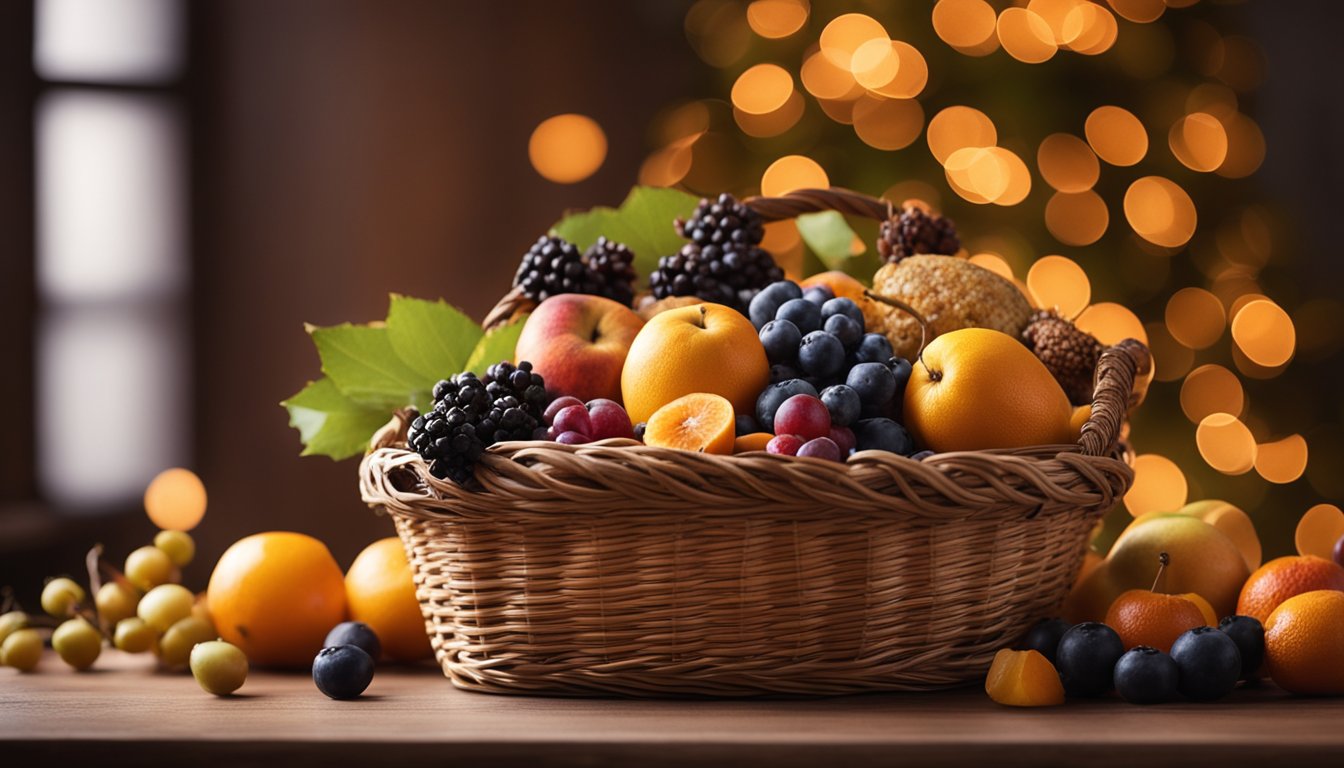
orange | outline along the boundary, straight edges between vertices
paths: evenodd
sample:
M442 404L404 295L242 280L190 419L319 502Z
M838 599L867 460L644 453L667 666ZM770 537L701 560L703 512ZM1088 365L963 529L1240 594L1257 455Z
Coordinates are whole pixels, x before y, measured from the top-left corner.
M1237 614L1255 617L1263 623L1280 604L1291 597L1316 590L1329 590L1344 591L1344 568L1331 561L1316 556L1284 556L1271 561L1262 566L1247 579L1241 591L1237 606Z
M401 540L395 536L373 542L357 556L345 576L345 588L351 620L366 623L378 635L384 654L389 658L402 661L411 661L429 657L432 653L426 626L415 591L411 569Z
M734 442L733 453L740 453L752 451L761 451L765 450L767 445L774 435L764 432L758 432L736 437Z
M864 298L864 285L857 279L841 271L833 270L815 274L801 281L799 285L804 290L814 286L823 286L829 288L835 296L849 298L860 305Z
M1082 429L1090 418L1092 407L1091 405L1082 405L1074 408L1070 418L1070 433L1076 439L1081 437Z
M723 305L704 303L665 311L652 318L637 334L628 353L621 375L622 400L633 423L647 422L657 409L685 395L701 392L719 395L727 399L739 413L752 413L758 395L769 383L769 364L755 328L741 313Z
M1272 612L1265 623L1265 640L1266 660L1270 675L1276 684L1289 692L1301 694L1335 695L1344 694L1344 623L1344 593L1332 590L1319 590L1304 593L1287 599Z
M981 328L965 328L940 335L927 345L920 360L915 361L904 399L905 424L916 439L916 443L937 452L1007 448L1075 442L1070 423L1073 410L1065 393L1042 362L1017 339L1002 332Z
M1010 649L1001 649L996 655L986 678L985 689L992 700L1001 705L1023 707L1052 706L1063 704L1065 698L1063 688L1055 668L1042 654L1034 650L1015 651Z
M1218 618L1215 611L1210 602L1197 593L1191 592L1187 592L1176 596L1184 598L1194 604L1200 611L1204 620L1202 626L1207 626L1218 627Z
M677 399L659 408L647 422L644 441L647 445L716 454L730 454L734 452L734 426L735 416L733 406L725 397L709 393L693 393Z
M646 322L662 312L673 309L705 303L703 299L693 296L671 296L661 299L648 301L639 305L636 311Z
M1157 593L1146 590L1134 589L1122 593L1111 605L1103 622L1117 631L1126 649L1144 645L1169 653L1173 642L1188 629L1209 625L1203 612L1195 603L1182 596Z
M241 648L254 666L309 666L331 628L345 619L346 603L344 576L325 544L307 535L290 532L267 532L245 537L229 547L216 564L207 588L207 605L221 638Z

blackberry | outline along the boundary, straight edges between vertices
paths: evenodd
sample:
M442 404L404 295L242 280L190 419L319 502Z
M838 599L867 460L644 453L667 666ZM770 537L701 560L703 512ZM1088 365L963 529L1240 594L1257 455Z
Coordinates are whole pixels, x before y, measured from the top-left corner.
M735 308L745 315L752 298L765 286L783 279L783 273L768 252L754 245L699 245L687 242L677 254L660 258L658 267L650 276L650 288L655 298L674 296L693 296Z
M712 202L707 198L702 199L689 220L676 219L674 225L679 235L702 247L710 245L727 246L758 246L764 236L764 223L759 214L726 192Z
M961 248L954 222L944 216L933 214L915 206L908 206L881 224L877 244L877 249L884 262L893 263L914 255L929 254L952 255L957 253Z
M532 363L523 360L516 366L505 360L490 366L487 370L485 379L487 392L493 401L497 402L506 397L513 397L532 419L539 424L543 422L543 413L550 400L546 392L543 376L533 371ZM530 439L530 432L528 437L512 438L513 439Z
M538 302L555 295L570 293L601 295L602 286L598 279L584 262L579 250L572 244L559 237L541 236L524 255L512 284L521 288L526 296Z
M599 285L599 294L627 306L632 305L635 293L634 286L637 276L633 263L635 257L632 251L624 245L610 241L602 236L585 253L589 270Z

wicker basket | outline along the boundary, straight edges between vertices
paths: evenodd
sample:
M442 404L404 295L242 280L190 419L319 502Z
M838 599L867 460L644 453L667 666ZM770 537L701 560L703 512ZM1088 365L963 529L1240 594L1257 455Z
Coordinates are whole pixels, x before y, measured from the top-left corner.
M982 677L995 651L1017 638L1032 621L1056 611L1077 574L1091 528L1133 481L1127 448L1119 438L1137 378L1150 365L1146 347L1129 339L1105 351L1097 370L1094 408L1078 444L939 454L920 462L880 451L856 454L846 463L754 453L719 457L647 446L620 439L573 447L545 442L510 442L491 447L476 469L478 491L431 477L421 457L405 449L404 413L379 434L360 468L363 500L391 514L409 555L432 646L445 672L459 688L494 693L582 695L823 695L885 690L926 690L962 684ZM782 198L756 198L749 204L772 220L822 208L885 218L887 203L841 190L807 190Z

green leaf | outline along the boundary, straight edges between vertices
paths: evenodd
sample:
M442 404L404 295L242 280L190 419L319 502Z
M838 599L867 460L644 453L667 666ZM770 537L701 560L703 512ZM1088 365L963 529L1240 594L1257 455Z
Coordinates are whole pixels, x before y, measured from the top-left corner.
M855 233L841 213L834 211L826 211L797 216L796 222L798 229L804 241L828 270L843 270L846 262L852 257L851 247L855 237Z
M408 365L394 350L386 327L379 325L342 325L324 328L310 327L309 331L319 352L322 369L342 395L364 405L383 408L386 412L413 402L420 407L424 402L423 392L431 387L433 382Z
M634 187L618 209L598 207L585 212L569 214L554 225L551 231L582 249L589 247L601 236L628 246L635 255L635 266L642 283L656 269L658 258L676 252L687 242L675 232L673 221L678 217L686 218L694 211L699 199L685 192L669 188Z
M475 372L479 376L483 376L487 367L503 360L514 361L517 342L528 315L523 314L515 318L508 323L493 329L485 334L477 343L463 369Z
M302 455L324 455L338 461L362 453L367 447L372 435L389 420L391 414L385 410L359 404L345 396L328 377L310 383L302 390L281 404L290 414L290 425L298 429L304 445Z
M482 331L476 322L444 301L429 301L392 294L386 325L387 336L396 355L431 385L435 382L465 369L465 364L482 337Z

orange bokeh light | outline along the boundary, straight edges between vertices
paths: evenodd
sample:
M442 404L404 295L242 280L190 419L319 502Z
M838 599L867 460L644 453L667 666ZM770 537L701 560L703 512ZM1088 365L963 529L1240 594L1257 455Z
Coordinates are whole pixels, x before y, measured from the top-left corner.
M1166 5L1163 0L1108 0L1108 2L1118 15L1130 21L1138 23L1146 23L1154 21L1161 17L1166 9Z
M1089 189L1076 193L1056 192L1047 202L1044 215L1047 228L1060 243L1073 246L1085 246L1096 242L1103 236L1109 225L1109 212L1105 202L1095 191Z
M752 115L765 115L776 111L784 107L794 90L792 77L788 71L778 65L765 63L753 66L743 72L736 80L731 90L731 101L735 108Z
M1228 140L1223 124L1211 114L1196 112L1185 116L1172 125L1168 137L1168 144L1174 156L1184 165L1192 170L1203 172L1212 172L1219 168L1227 158Z
M1075 324L1095 337L1104 345L1113 345L1127 338L1133 338L1146 344L1148 340L1146 331L1141 321L1132 311L1120 304L1109 302L1101 302L1089 305L1076 319Z
M997 143L997 133L993 122L982 112L974 108L963 106L950 106L940 111L929 121L927 131L927 140L931 153L940 163L945 164L950 156L957 150L968 147L983 147L992 146Z
M1298 479L1305 471L1308 461L1308 445L1302 435L1294 434L1279 440L1259 444L1256 455L1255 468L1260 476L1271 483L1280 484L1290 483Z
M1092 189L1099 177L1099 162L1093 151L1082 139L1067 133L1054 133L1042 140L1037 152L1037 162L1042 178L1052 187L1060 192L1075 193Z
M808 0L753 0L747 8L746 15L749 26L760 36L771 39L785 38L800 30L807 21L810 9Z
M1126 192L1123 205L1126 217L1134 231L1150 243L1170 248L1178 248L1186 244L1194 233L1197 222L1197 213L1192 200L1183 189L1170 180L1155 176L1147 176L1134 181Z
M1186 287L1173 294L1166 305L1165 318L1168 329L1174 338L1182 344L1196 350L1209 347L1220 339L1226 327L1226 318L1221 301L1212 292L1196 287Z
M1063 256L1049 255L1037 260L1029 270L1026 281L1031 296L1038 307L1045 309L1056 309L1063 317L1074 317L1087 307L1091 297L1090 281L1086 273L1077 263Z
M917 140L923 128L923 111L919 102L912 99L888 99L866 96L855 102L853 114L853 127L859 138L866 144L877 149L890 150L902 149Z
M1262 367L1273 368L1284 365L1290 360L1295 350L1296 340L1295 329L1291 318L1278 304L1266 299L1256 299L1245 304L1233 316L1231 326L1233 338L1239 350L1252 362Z
M851 100L863 94L864 90L857 82L848 68L837 66L819 51L809 56L804 62L800 72L800 78L807 91L819 100Z
M1148 139L1144 126L1134 114L1120 107L1108 105L1096 108L1087 118L1085 124L1085 134L1091 147L1102 160L1117 166L1131 166L1142 160L1148 150Z
M1058 49L1050 26L1041 16L1027 8L1019 7L1007 7L998 16L997 31L999 40L1006 52L1015 59L1027 63L1041 63L1052 58Z
M607 140L600 126L591 118L577 114L563 114L546 119L536 127L531 135L528 146L529 159L535 170L543 177L553 182L566 184L579 182L589 177L601 167L607 154Z
M1127 510L1135 517L1148 512L1177 510L1186 503L1188 492L1187 480L1179 467L1169 459L1157 454L1141 454L1134 458L1133 466L1135 475L1133 484L1123 499Z
M1061 30L1064 44L1071 50L1084 55L1098 55L1110 49L1118 38L1118 25L1110 11L1101 6L1091 2L1084 2L1077 5L1066 14Z
M863 44L875 39L887 40L889 36L882 24L867 15L856 13L848 13L835 18L828 23L821 33L819 40L820 50L833 65L846 69L852 69L854 55Z
M1213 413L1201 420L1196 430L1196 444L1201 455L1209 466L1223 474L1239 475L1250 471L1255 465L1257 446L1250 430L1236 416L1226 413Z
M1241 383L1237 376L1225 367L1215 364L1205 364L1191 371L1182 384L1179 398L1182 410L1191 422L1198 423L1211 414L1221 412L1240 416L1245 406L1245 397Z
M780 196L797 189L812 188L825 188L829 186L829 179L824 169L814 160L802 155L788 155L775 160L763 174L761 182L761 194L767 196Z
M995 11L985 0L938 0L932 11L932 20L933 26L940 39L957 49L973 49L983 45L994 36L997 22Z
M752 137L766 138L780 135L795 125L805 112L805 98L797 91L793 91L783 106L773 112L766 114L751 114L734 107L734 119L744 133Z

